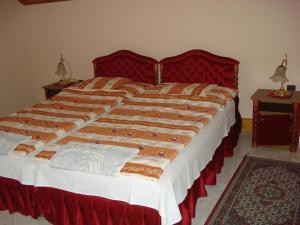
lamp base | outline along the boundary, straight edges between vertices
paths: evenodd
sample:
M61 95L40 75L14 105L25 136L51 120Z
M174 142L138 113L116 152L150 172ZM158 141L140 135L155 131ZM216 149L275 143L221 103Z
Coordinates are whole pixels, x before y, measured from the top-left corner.
M280 90L274 90L270 92L269 96L279 98L290 98L293 94L293 92L290 92L282 88L278 89Z
M66 79L62 80L64 79L59 80L59 82L61 85L65 85L71 82L72 82L74 81L70 78L71 79Z
M73 84L74 84L74 82L78 81L74 79L69 79L67 80L60 80L57 82L60 87L67 87Z

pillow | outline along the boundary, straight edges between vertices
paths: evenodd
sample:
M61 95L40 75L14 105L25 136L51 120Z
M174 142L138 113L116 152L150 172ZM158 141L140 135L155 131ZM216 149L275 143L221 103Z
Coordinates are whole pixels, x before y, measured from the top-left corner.
M144 93L146 90L154 88L154 85L146 83L139 82L135 82L134 81L124 84L119 88L118 89L127 91L128 92L133 95L138 94Z
M198 83L163 83L161 84L147 89L146 93L149 94L160 94L179 95L198 96L207 97L211 97L220 99L228 101L229 100L234 98L237 94L238 93L236 89L220 86L216 84Z
M219 98L219 99L228 100L235 98L238 92L236 89L234 89L217 85L208 85L200 94L199 96L203 96L206 97L211 96Z
M149 88L147 91L147 93L156 94L162 94L181 95L190 95L188 96L195 95L200 95L203 90L209 85L211 85L212 84L196 83L162 83L162 84L152 87L154 88ZM214 84L214 86L218 86L216 85Z
M103 90L108 90L117 89L121 87L122 85L132 81L128 78L118 77L95 77L97 78L92 78L84 81L72 87L73 88L77 89L90 90L96 90L94 89Z

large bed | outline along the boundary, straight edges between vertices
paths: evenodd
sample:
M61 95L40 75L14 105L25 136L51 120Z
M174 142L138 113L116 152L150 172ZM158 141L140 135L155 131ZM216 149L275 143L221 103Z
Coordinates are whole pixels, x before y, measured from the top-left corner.
M155 181L133 176L122 176L113 177L58 169L49 167L49 162L35 160L29 157L12 156L0 157L3 166L9 170L14 169L15 174L0 172L0 209L29 215L35 218L42 216L55 225L108 224L143 224L147 225L172 224L191 224L191 219L195 214L195 206L198 198L206 196L205 185L216 185L216 174L221 172L224 157L233 155L233 149L237 142L241 126L241 120L238 108L238 95L233 100L228 102L222 110L218 111L202 131L196 134L188 144L165 169L159 179ZM163 59L159 63L154 59L125 50L121 50L110 55L96 58L93 62L94 66L95 77L101 76L124 77L129 78L137 82L143 82L151 84L162 83L213 83L225 87L237 89L238 62L230 58L222 57L200 50L193 50L180 55ZM158 63L160 70L160 76L158 79Z

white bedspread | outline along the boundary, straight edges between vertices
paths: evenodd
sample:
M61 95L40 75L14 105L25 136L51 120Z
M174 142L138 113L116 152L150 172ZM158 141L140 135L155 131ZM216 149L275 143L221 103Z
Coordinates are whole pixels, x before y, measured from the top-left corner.
M0 154L7 155L9 155L16 147L18 145L27 141L31 139L31 137L13 133L5 132L0 131Z
M137 149L130 148L119 146L108 145L87 143L74 142L70 142L65 145L63 145L50 162L50 166L55 168L71 170L100 174L108 176L116 176L124 165L129 160L138 154L139 150Z
M184 199L187 193L187 189L191 187L194 181L212 158L214 152L221 142L223 137L227 136L231 126L235 123L234 102L230 101L225 107L224 111L219 111L206 127L194 137L184 151L183 149L180 153L166 169L163 174L157 182L147 180L123 175L115 176L107 176L77 171L63 170L50 167L48 162L33 160L29 157L11 156L6 156L0 155L0 176L11 178L18 180L23 184L33 185L42 187L45 186L57 188L76 193L98 196L153 208L157 210L161 217L162 225L171 225L181 220L181 215L178 206Z

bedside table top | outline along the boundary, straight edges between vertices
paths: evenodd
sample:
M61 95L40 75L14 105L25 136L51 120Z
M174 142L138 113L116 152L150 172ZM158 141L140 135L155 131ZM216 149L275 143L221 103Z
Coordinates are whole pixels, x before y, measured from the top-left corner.
M282 98L272 97L268 95L274 90L266 89L259 89L252 95L251 99L253 100L257 100L263 102L276 103L287 104L300 103L300 91L294 91L293 95L289 98Z
M59 81L43 86L44 89L61 90L59 89L65 88L77 83L83 81L81 80L72 80L66 83L62 83Z

